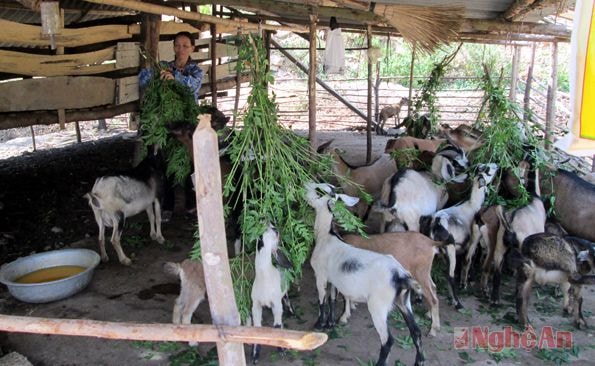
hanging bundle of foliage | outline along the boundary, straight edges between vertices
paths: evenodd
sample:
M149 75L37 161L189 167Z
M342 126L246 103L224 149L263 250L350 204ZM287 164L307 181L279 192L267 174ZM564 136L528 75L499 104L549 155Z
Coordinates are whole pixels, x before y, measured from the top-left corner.
M487 163L496 163L499 167L499 174L509 169L518 177L520 176L519 163L529 156L542 172L545 166L544 151L539 145L534 133L519 117L520 106L509 99L507 90L502 84L502 71L499 78L492 78L489 68L484 65L484 73L482 77L484 96L477 123L473 126L483 131L484 144L472 154L472 164ZM489 194L487 200L489 204L499 204L509 207L517 207L527 204L530 199L530 195L523 186L519 186L520 195L517 199L506 200L493 190Z
M269 94L268 85L274 79L267 69L267 60L262 38L249 35L242 40L239 50L239 71L249 68L251 75L251 92L247 100L246 110L242 117L243 128L234 132L227 150L233 163L232 170L224 186L224 197L233 197L228 205L243 205L240 220L242 236L242 254L230 259L230 263L237 305L242 319L246 319L250 314L251 304L250 296L253 277L253 258L248 254L254 252L256 243L264 231L267 222L271 222L279 231L281 239L280 248L292 262L293 269L284 273L284 286L288 286L292 281L300 278L303 265L308 258L314 242L313 225L313 213L303 196L305 183L331 174L330 158L311 152L308 140L277 124L277 107L274 94ZM348 230L361 230L364 225L343 206L337 205L336 213L339 224ZM199 256L200 251L198 242L192 252L194 258Z
M158 66L154 68L153 76L145 90L140 113L142 137L146 147L156 146L164 151L167 162L167 174L174 177L176 182L182 183L191 171L191 159L186 149L170 134L165 126L169 123L184 121L196 125L198 115L204 112L202 107L197 105L189 88L181 83L174 80L163 80L159 78Z
M420 81L420 91L414 99L413 106L413 113L403 121L406 127L408 135L419 138L426 138L430 132L435 131L437 123L440 116L438 107L436 105L437 100L436 95L440 87L448 66L456 56L462 45L462 42L452 53L446 56L439 62L435 63L428 79L424 81ZM429 116L429 126L427 126L426 118L422 115L420 115L422 108L426 109Z

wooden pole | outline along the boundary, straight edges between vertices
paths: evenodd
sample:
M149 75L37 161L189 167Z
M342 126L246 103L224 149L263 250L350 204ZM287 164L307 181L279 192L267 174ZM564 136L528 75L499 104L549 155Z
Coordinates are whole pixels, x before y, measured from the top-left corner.
M533 72L535 60L536 50L536 43L532 43L531 59L527 74L527 78L524 95L523 106L523 120L525 123L529 121L530 111L530 97L533 78Z
M32 140L32 143L33 151L36 151L36 143L34 129L32 125L31 124L30 128Z
M219 24L234 27L239 27L243 29L250 29L254 30L263 29L305 33L306 29L297 25L289 26L278 26L266 24L257 24L239 21L240 20L230 20L198 13L181 10L173 7L160 5L133 0L83 0L89 2L99 4L121 7L146 13L160 15L170 15L181 19L196 20L203 22Z
M218 63L217 60L217 51L216 53L217 45L216 38L217 32L217 28L216 24L211 24L210 28L211 38L210 47L210 51L211 65L209 74L210 78L211 90L211 98L212 106L217 107L217 78L216 67ZM215 10L215 5L213 5L213 10Z
M521 48L515 45L514 47L512 64L511 79L511 84L510 88L509 99L513 102L517 101L516 100L518 80L519 67L519 63Z
M553 130L555 124L556 110L557 83L558 63L558 42L552 42L551 47L552 51L551 56L551 75L547 93L546 118L546 129L545 133L546 149L550 149L554 141Z
M241 90L241 74L239 69L236 69L235 88L234 108L233 113L233 118L232 129L235 128L238 113L240 96ZM238 46L239 47L241 32L242 31L238 28L236 35L236 46Z
M416 43L413 43L412 48L412 53L410 67L409 83L408 100L408 117L411 116L412 110L412 96L413 82L414 66L416 54Z
M240 326L240 318L237 308L233 289L227 249L222 198L222 189L217 135L211 127L209 115L201 115L193 137L194 170L196 174L196 190L197 212L204 271L210 310L213 324L217 326ZM217 346L219 362L221 366L230 366L245 365L245 355L242 343L218 341Z
M302 350L313 350L326 342L328 336L323 333L306 332L264 327L238 327L197 324L186 325L168 324L116 322L100 321L84 319L64 319L5 315L0 315L0 330L8 332L61 335L97 337L107 339L188 342L225 342L238 344L242 342Z
M141 26L140 39L144 49L150 59L141 58L142 67L150 67L152 66L151 62L159 60L158 47L161 24L161 20L160 16L151 14L143 14Z
M309 117L309 139L311 151L315 151L318 145L317 141L316 126L316 72L317 68L316 45L316 25L319 17L315 14L310 14L309 49L309 59L308 82Z
M368 56L367 59L368 68L367 79L367 118L366 139L367 143L366 154L366 163L369 164L371 163L372 155L372 111L373 75L373 63L370 56L370 52L372 47L372 28L371 24L368 24L366 33L367 37Z

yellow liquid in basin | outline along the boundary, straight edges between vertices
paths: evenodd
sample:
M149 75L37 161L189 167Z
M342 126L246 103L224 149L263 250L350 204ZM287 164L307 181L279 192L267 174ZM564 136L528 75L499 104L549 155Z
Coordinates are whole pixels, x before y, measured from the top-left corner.
M54 281L62 279L73 276L82 272L86 269L85 267L70 265L66 265L62 266L58 266L46 268L31 272L14 280L14 282L24 284L42 283L47 282Z

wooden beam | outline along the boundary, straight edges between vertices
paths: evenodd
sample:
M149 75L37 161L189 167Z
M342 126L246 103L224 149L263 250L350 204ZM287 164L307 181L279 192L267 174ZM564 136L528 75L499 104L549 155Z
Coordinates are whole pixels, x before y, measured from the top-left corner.
M530 108L531 92L532 85L536 51L536 43L532 44L531 58L527 73L527 77L524 94L523 105L523 120L525 123L529 121L529 119L531 112Z
M546 5L550 0L515 0L502 16L502 18L508 21L514 21L522 18L528 13L541 7Z
M40 6L41 0L17 0L17 2L29 9L38 12L40 11Z
M97 51L79 54L61 55L39 55L12 51L0 50L0 72L13 73L30 76L53 76L76 75L86 75L97 74L117 70L117 63L104 63L105 61L114 60L115 56L116 47L110 47Z
M323 333L306 332L264 327L241 327L208 325L200 324L182 325L168 324L116 322L100 321L84 319L65 319L0 315L0 330L8 332L59 335L69 335L95 337L107 339L188 342L192 341L205 342L245 342L294 349L302 351L315 349L325 343L327 339L327 335Z
M147 58L143 58L141 62L141 67L148 68L152 67L160 60L159 55L159 39L160 33L161 17L153 14L145 14L142 14L142 16L140 39L141 44Z
M367 143L366 146L366 164L370 164L372 157L372 92L373 84L372 80L373 74L373 63L371 59L372 39L372 26L368 24L366 37L368 50L367 51L367 115L366 138Z
M308 116L309 130L308 134L311 151L315 152L318 146L316 130L316 105L317 101L316 94L316 72L317 68L316 35L316 23L318 22L318 18L317 14L309 14L310 21L309 44L309 61L308 84L308 102L309 100L308 109L309 113Z
M40 111L9 113L0 113L0 130L12 128L25 127L36 125L49 125L58 123L58 116L55 110L50 111ZM109 118L126 113L138 111L138 102L134 102L120 105L112 105L90 109L76 110L65 110L65 122L70 122L91 120L95 120L101 118Z
M516 102L517 88L518 82L519 64L520 60L521 50L519 46L514 46L513 58L512 61L511 80L511 84L510 88L509 99L514 103Z
M237 20L230 20L194 12L189 12L166 6L158 5L139 1L129 0L83 0L88 2L100 4L116 6L139 11L152 14L173 16L182 19L196 20L208 23L220 24L237 28L259 30L257 29L280 30L294 32L300 31L305 32L305 29L295 26L291 27L287 26L277 26L266 24L256 24L244 22Z
M551 67L550 80L548 86L547 93L546 116L546 124L545 135L546 149L551 149L554 139L554 135L553 131L555 122L556 110L557 81L558 75L558 45L556 41L551 44L552 53L551 51Z
M220 326L240 326L240 318L237 308L232 282L226 239L222 198L222 186L219 159L218 140L216 132L211 128L209 115L201 115L196 129L193 135L193 149L194 170L196 174L196 195L198 222L201 245L202 260L211 316L215 325ZM217 349L220 364L224 366L245 365L245 357L242 340L221 339L217 339Z
M113 79L97 77L69 77L59 76L61 77L27 79L0 83L0 112L13 112L54 109L72 109L89 108L114 103L115 83Z
M499 20L475 20L469 19L464 21L461 27L460 33L496 32L505 33L544 35L571 39L571 29L569 29L565 26L560 24L547 24L527 22L511 22Z

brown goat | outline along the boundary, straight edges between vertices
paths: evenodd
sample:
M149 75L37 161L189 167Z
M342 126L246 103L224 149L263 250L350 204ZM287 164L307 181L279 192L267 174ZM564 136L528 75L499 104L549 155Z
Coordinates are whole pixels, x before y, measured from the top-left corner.
M436 332L440 330L439 307L439 302L436 292L436 287L431 277L431 272L434 256L438 251L438 248L441 244L430 239L424 235L416 232L400 232L398 233L388 233L372 235L367 238L355 235L345 235L343 239L349 244L355 247L393 256L404 268L410 272L413 277L422 287L423 297L430 311L432 321L429 336L435 336ZM340 320L343 323L347 322L350 315L350 310L349 301L346 300L345 311Z
M187 259L179 263L171 262L166 262L163 267L165 272L174 275L179 276L181 283L181 288L180 295L176 298L173 310L173 317L172 322L175 324L191 324L191 319L193 314L199 305L206 297L206 287L202 262Z
M377 129L377 133L383 133L385 124L389 118L394 117L395 119L395 128L399 128L400 120L399 113L403 106L409 103L409 99L407 97L403 97L397 104L386 106L382 108L379 114L379 123Z

